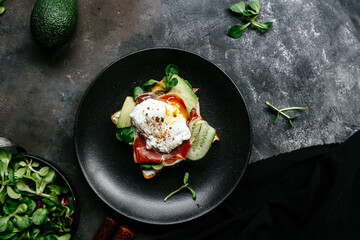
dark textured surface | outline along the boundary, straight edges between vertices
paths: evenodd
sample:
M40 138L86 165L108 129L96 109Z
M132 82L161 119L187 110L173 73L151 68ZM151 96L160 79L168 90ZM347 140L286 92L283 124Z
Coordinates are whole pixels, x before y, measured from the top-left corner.
M73 128L75 116L80 99L90 83L102 69L123 55L145 48L161 46L177 47L195 52L207 58L223 69L234 81L241 91L248 105L253 124L254 144L251 160L256 161L281 153L308 146L341 142L360 128L360 77L359 63L360 59L360 2L356 0L278 1L272 0L260 1L262 8L258 21L275 21L271 29L265 36L250 30L246 31L241 39L235 40L226 36L227 29L240 21L226 9L233 1L162 1L158 0L78 1L79 17L77 28L72 40L57 51L45 54L32 40L29 23L31 11L34 1L16 1L5 1L6 11L0 18L0 135L12 138L32 154L41 156L60 165L68 175L73 177L80 193L80 203L83 210L77 239L90 239L102 221L104 215L112 213L91 190L83 177L75 157L73 137ZM310 109L302 113L294 122L294 129L281 117L274 127L271 122L275 116L265 108L265 100L279 107L306 106ZM143 239L140 234L136 239Z

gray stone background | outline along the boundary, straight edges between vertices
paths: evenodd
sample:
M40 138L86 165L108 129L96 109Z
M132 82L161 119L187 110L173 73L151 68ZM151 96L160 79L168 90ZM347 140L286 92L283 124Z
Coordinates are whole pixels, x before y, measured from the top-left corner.
M74 120L79 103L87 87L102 69L122 56L142 49L156 47L173 47L192 51L208 59L221 68L230 76L239 88L247 104L253 127L253 149L251 163L282 153L309 146L342 142L360 128L360 40L360 1L354 0L263 0L259 1L262 7L258 22L274 21L272 28L264 36L253 30L247 30L240 39L231 39L225 34L231 26L242 21L227 9L234 1L186 0L171 1L161 0L108 0L98 1L78 0L79 16L77 28L72 40L54 52L46 53L36 45L31 36L29 22L34 0L5 1L6 11L0 18L0 136L11 138L34 155L38 155L57 163L74 180L79 193L82 212L79 229L75 239L90 239L106 215L113 213L93 193L83 177L75 156L73 137ZM286 119L280 117L276 125L271 125L275 115L266 108L265 101L269 101L277 107L306 106L309 110L300 112L298 118L294 122L295 128L291 128ZM146 239L141 234L135 239Z

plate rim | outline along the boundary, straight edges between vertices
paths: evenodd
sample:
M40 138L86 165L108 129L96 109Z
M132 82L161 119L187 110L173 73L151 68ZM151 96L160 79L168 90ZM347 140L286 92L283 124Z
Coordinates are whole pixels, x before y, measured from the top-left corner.
M179 48L171 47L154 47L150 48L146 48L138 50L137 51L128 53L119 57L102 69L90 83L87 87L85 91L82 96L77 109L73 129L74 133L73 135L73 139L75 147L75 152L77 161L86 180L90 187L101 200L108 206L116 212L124 216L136 221L149 224L160 225L172 225L191 221L204 215L211 211L225 201L228 197L234 190L239 183L241 179L249 164L250 158L252 153L253 143L253 131L251 115L250 115L247 104L242 94L239 89L235 83L223 69L216 64L205 57L197 53ZM79 148L78 144L76 140L77 136L77 127L79 119L79 113L85 99L90 90L97 80L105 71L118 62L128 57L149 51L156 51L159 50L173 50L183 52L187 54L193 55L202 59L216 67L223 74L229 79L231 84L236 90L240 96L244 105L246 111L249 124L249 139L248 146L249 150L246 157L245 166L241 172L236 182L229 192L222 197L220 201L212 206L208 208L204 211L191 217L190 217L176 221L166 222L162 221L146 220L126 214L122 212L117 209L104 197L97 191L93 185L90 180L90 176L87 175L83 165L80 160L78 148Z

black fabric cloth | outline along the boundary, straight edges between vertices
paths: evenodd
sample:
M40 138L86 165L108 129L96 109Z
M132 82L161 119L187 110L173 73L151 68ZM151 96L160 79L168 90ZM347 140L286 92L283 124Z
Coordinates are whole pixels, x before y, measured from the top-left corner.
M294 240L301 239L360 239L360 132L357 132L344 143L340 144L315 147L308 148L277 156L273 158L250 164L239 184L231 195L219 206L208 214L190 222L169 227L150 228L158 233L156 239L165 240L169 239L173 240L232 239L247 240L268 239L290 239Z

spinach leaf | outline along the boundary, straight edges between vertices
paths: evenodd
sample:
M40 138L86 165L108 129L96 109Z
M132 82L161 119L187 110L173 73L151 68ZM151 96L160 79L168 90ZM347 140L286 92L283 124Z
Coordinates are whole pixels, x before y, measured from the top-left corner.
M134 133L132 127L125 127L127 128L123 128L117 129L116 134L117 139L121 141L129 143L133 143L134 139Z

